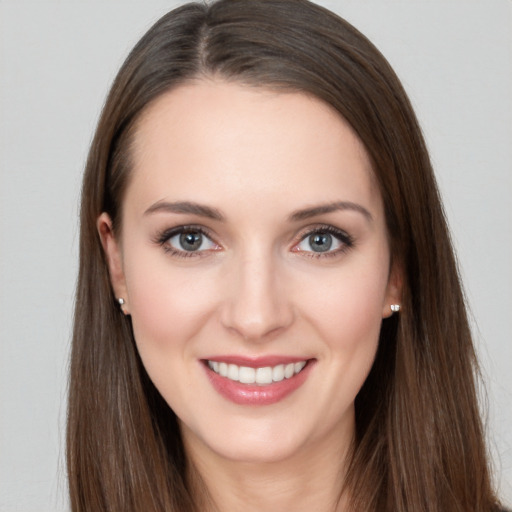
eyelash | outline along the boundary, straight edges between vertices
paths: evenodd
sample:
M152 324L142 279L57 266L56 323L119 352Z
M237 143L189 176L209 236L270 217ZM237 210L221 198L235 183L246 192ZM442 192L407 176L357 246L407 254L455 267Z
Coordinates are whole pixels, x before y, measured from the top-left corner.
M302 231L298 236L299 241L295 243L294 248L309 237L316 234L330 234L342 244L340 248L330 251L323 252L303 251L298 250L293 252L300 252L303 256L311 258L324 258L335 257L345 253L354 247L355 243L354 238L344 231L341 230L330 225L318 225L313 228L309 227Z
M200 226L190 225L186 225L165 230L156 236L154 242L162 246L165 252L174 257L181 258L202 257L206 256L208 251L183 251L174 248L168 244L169 240L175 236L189 232L199 234L213 241L213 239L209 231Z
M313 228L310 227L303 230L297 237L298 241L293 244L292 251L310 258L323 258L334 257L345 253L354 247L355 243L353 237L341 230L330 225L320 225ZM199 234L207 238L217 245L209 231L200 226L190 225L185 225L161 231L155 238L153 242L163 247L164 251L174 257L180 258L205 257L209 251L205 250L199 251L184 251L176 249L168 244L169 240L175 236L190 232ZM297 246L309 237L316 234L330 234L343 245L339 248L331 251L321 252L294 250Z

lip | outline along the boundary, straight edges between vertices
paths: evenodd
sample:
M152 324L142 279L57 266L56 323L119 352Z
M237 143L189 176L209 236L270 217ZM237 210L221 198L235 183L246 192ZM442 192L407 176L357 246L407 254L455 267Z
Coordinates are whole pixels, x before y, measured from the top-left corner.
M256 357L247 357L231 355L220 355L205 358L206 361L211 360L209 361L224 362L230 364L235 364L238 366L243 366L255 368L270 366L272 367L283 363L284 365L303 361L310 361L312 358L302 357L296 357L272 355Z
M233 403L240 405L262 406L274 404L284 399L299 388L307 379L316 361L315 359L300 358L273 356L253 358L247 358L235 356L217 356L201 361L207 376L214 389L222 396ZM306 360L307 364L299 373L288 379L265 385L244 384L221 376L209 368L207 364L207 360L252 367L253 368L293 363Z

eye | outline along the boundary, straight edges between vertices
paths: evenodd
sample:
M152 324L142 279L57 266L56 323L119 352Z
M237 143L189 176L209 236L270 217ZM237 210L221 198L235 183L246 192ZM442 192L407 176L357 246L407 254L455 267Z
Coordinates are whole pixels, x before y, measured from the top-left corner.
M194 252L214 249L218 246L202 232L198 230L187 230L170 237L167 242L169 246L177 250L189 252Z
M302 238L300 242L293 247L292 251L308 253L312 256L333 255L337 254L343 251L347 250L353 246L353 241L351 237L344 232L333 227L320 227L306 233Z
M219 246L205 233L203 229L192 227L180 227L164 232L158 237L157 242L164 247L164 249L174 255L184 257L198 255L205 251L219 250Z
M297 246L302 250L311 250L314 252L326 252L330 250L333 246L333 244L336 245L336 241L332 235L328 233L315 233L310 235Z

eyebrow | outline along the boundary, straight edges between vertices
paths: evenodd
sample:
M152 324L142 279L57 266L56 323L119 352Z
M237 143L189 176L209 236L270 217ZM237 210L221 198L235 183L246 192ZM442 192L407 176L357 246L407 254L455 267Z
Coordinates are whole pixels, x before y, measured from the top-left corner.
M200 216L223 222L225 218L221 212L215 208L197 203L188 201L180 201L176 202L158 201L148 208L143 215L148 215L159 212L164 212L182 214L191 214ZM298 210L291 213L288 219L291 222L297 222L317 216L338 211L350 210L355 211L361 214L369 221L373 221L373 217L369 211L359 204L347 201L340 201L320 205Z
M193 202L185 201L176 202L158 201L147 209L144 213L144 216L158 212L164 212L182 214L192 214L208 218L219 221L224 221L225 219L223 215L215 208Z
M295 222L300 221L320 215L338 211L342 211L349 210L357 212L363 215L368 221L372 222L373 218L370 212L360 204L347 201L340 201L324 204L322 204L308 208L294 211L289 217L290 222Z

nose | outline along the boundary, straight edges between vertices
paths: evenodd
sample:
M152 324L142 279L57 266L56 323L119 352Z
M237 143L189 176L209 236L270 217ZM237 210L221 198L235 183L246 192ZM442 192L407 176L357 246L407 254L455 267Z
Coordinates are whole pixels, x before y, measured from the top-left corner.
M230 278L226 281L227 291L227 299L224 303L221 319L223 326L245 340L256 341L264 341L288 328L294 320L294 313L291 301L287 294L283 276L278 272L277 265L270 257L260 255L242 259L234 263L229 272Z

